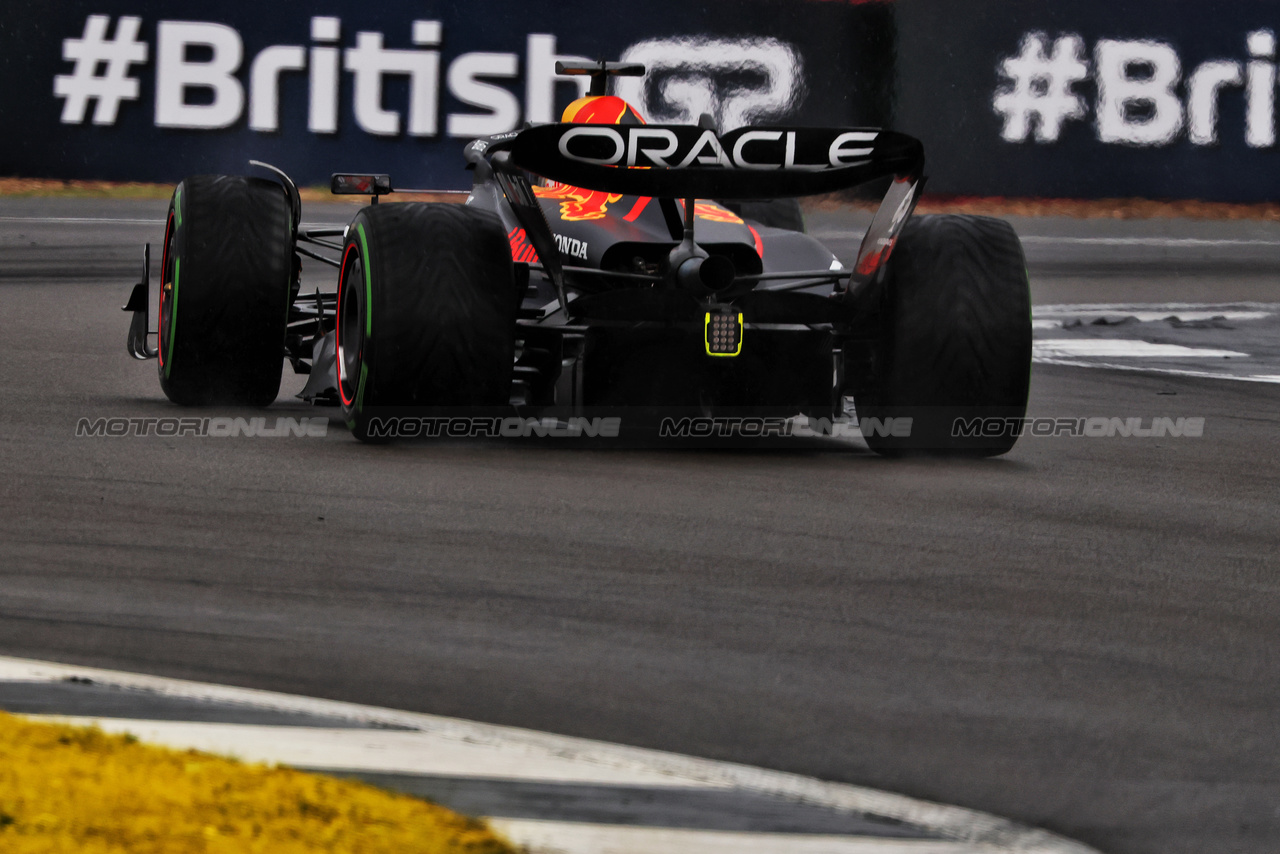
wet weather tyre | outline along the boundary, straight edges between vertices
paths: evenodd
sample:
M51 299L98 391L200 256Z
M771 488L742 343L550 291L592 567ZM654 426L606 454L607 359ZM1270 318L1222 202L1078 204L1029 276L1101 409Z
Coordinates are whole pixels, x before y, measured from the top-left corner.
M518 300L509 243L496 215L457 204L403 203L364 207L348 228L340 273L337 327L339 392L346 424L361 440L378 441L405 435L387 427L387 417L408 413L447 415L497 411L509 404L513 371L515 317Z
M294 279L293 222L285 191L278 183L244 176L196 176L185 179L175 190L169 209L163 254L159 330L159 373L162 390L170 400L182 405L223 404L265 407L276 398L281 380L289 299Z
M920 453L991 457L1008 452L1017 440L1017 429L994 429L1025 416L1030 377L1032 341L1029 286L1022 246L1012 227L1002 220L974 216L940 215L913 218L904 228L888 264L880 295L880 335L873 348L869 373L855 389L855 406L869 447L884 455ZM900 418L911 418L909 432Z

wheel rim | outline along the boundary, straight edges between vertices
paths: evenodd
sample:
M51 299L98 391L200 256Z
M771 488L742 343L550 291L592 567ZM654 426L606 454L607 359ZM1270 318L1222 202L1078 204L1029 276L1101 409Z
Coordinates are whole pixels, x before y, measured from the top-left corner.
M337 363L339 392L343 404L348 407L355 406L362 365L365 334L364 311L364 262L353 244L347 250L341 271L337 312Z

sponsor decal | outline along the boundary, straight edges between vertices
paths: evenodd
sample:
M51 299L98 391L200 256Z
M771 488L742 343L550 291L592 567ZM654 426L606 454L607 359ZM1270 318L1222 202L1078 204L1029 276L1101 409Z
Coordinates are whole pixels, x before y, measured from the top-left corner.
M511 249L513 262L532 264L538 263L538 257L535 249L528 240L525 229L516 227L507 235Z
M1097 39L1089 56L1084 38L1069 32L1052 38L1040 31L1026 32L1016 54L1003 58L996 69L1002 81L992 99L992 108L1003 120L1001 136L1006 142L1049 144L1058 142L1068 122L1087 121L1092 112L1097 139L1102 143L1151 148L1168 146L1185 136L1193 146L1211 146L1219 142L1219 107L1224 98L1243 96L1244 128L1235 127L1250 148L1270 148L1275 145L1276 39L1272 29L1258 29L1247 33L1243 41L1247 59L1216 58L1188 67L1173 44L1155 39ZM1092 82L1097 95L1092 111L1086 97L1074 87Z
M307 131L328 136L339 132L340 96L349 91L356 125L369 135L472 138L511 132L524 120L540 123L552 122L556 85L573 84L586 96L588 78L566 78L554 74L555 61L582 58L558 55L555 34L528 33L523 54L486 51L468 52L442 62L443 26L440 20L412 20L398 37L407 37L411 47L388 48L384 32L360 30L346 37L339 17L317 16L309 18L310 44L278 44L246 57L243 38L237 29L220 22L157 20L154 45L141 38L143 19L133 15L112 20L111 15L87 15L81 36L62 39L62 55L72 64L68 73L55 75L52 93L63 101L61 123L79 125L90 117L94 125L115 125L122 104L140 99L138 68L154 61L154 126L215 131L246 121L250 130L262 133L280 132L282 81L296 75L307 79ZM407 101L397 109L386 107L384 96L402 86L393 81L407 82ZM470 110L441 114L442 88ZM523 77L524 103L506 86Z
M575 238L571 238L560 234L553 235L560 253L566 256L581 260L587 260L588 256L588 246L587 242Z
M349 91L356 125L367 135L474 138L513 132L525 120L540 124L554 121L555 86L573 84L585 98L589 79L555 75L555 61L583 58L559 54L554 33L527 33L523 52L474 51L447 59L441 54L447 35L440 19L412 19L398 34L359 29L334 16L312 15L294 44L273 44L246 56L244 36L235 27L213 21L161 20L154 22L154 41L147 41L142 17L89 14L79 35L62 39L62 52L71 69L54 77L52 93L63 101L61 123L115 125L122 105L140 100L140 69L154 66L154 126L217 131L245 121L252 132L281 132L282 82L299 77L307 82L307 131L327 136L339 132L340 100ZM782 118L799 108L806 87L798 48L773 38L721 39L695 36L641 41L623 51L622 61L645 62L649 73L643 78L618 78L617 96L600 99L603 107L628 101L659 121L690 125L708 113L722 130ZM443 92L464 106L464 110L442 113ZM388 93L408 89L401 104L386 104ZM407 40L408 47L387 47L394 40ZM523 89L523 104L513 89Z
M547 186L533 186L535 197L560 201L559 217L562 221L571 222L590 221L604 219L609 215L609 206L622 200L623 195L574 187L569 185L552 182ZM711 201L697 200L695 204L695 216L703 220L724 223L743 224L744 220L733 212ZM586 259L586 246L580 241L565 242L571 240L560 235L554 235L562 253L581 259ZM627 221L634 221L652 199L648 197L639 197L629 213L622 217ZM574 247L567 250L566 245Z
M865 164L879 135L875 130L773 129L742 129L720 137L715 131L680 127L575 125L556 128L554 139L559 154L566 159L595 166L658 167L668 169L699 167L764 171L780 170L820 172Z
M598 220L606 217L609 204L619 202L623 195L579 188L554 182L548 186L533 186L533 192L538 198L556 200L560 202L560 219L569 222Z
M697 200L694 207L695 217L702 220L724 223L743 224L744 220L739 216L715 203L702 200Z

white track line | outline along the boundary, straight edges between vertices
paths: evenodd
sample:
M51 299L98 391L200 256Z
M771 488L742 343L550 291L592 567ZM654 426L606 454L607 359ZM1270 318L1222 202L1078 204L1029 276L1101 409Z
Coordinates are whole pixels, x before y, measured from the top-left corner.
M145 742L178 749L193 749L252 762L284 765L321 772L364 772L480 778L542 783L734 790L727 782L692 781L636 767L621 769L584 763L573 758L532 751L513 753L509 746L450 742L419 732L301 726L269 726L44 715L29 715L30 718L79 726L97 726L106 733L131 734ZM645 854L773 854L962 854L1005 851L983 844L938 840L906 840L861 836L731 832L488 817L498 831L532 854L600 854L606 852Z
M1231 247L1280 247L1280 240L1246 239L1221 239L1158 237L1077 237L1027 235L1019 238L1025 244L1099 246L1133 246L1175 248Z
M1178 311L1172 312L1137 310L1128 310L1113 312L1058 312L1054 318L1047 317L1045 312L1033 312L1033 329L1062 328L1067 320L1080 319L1082 325L1089 325L1087 318L1116 317L1132 318L1138 322L1145 323L1163 321L1172 317L1184 323L1219 319L1235 321L1260 320L1272 316L1273 312L1263 311L1226 310L1220 311Z
M103 731L117 734L130 733L147 742L178 749L192 748L245 761L324 770L510 779L528 782L561 782L574 784L723 789L731 787L726 781L687 780L641 767L601 765L561 756L528 743L515 753L509 745L492 741L472 742L441 738L436 735L416 731L305 726L237 724L50 715L30 715L35 718L81 726L98 725Z
M1181 345L1156 343L1135 339L1084 338L1064 339L1037 339L1033 341L1033 355L1038 358L1086 357L1175 358L1247 358L1249 354L1227 350L1189 347Z
M1048 357L1036 357L1032 360L1039 364L1046 364L1076 367L1162 374L1220 380L1269 383L1280 383L1280 375L1239 375L1233 374L1159 367L1148 364L1141 365L1099 362L1088 362L1071 359Z
M535 850L565 854L670 854L674 852L696 852L700 854L1008 854L1008 849L997 846L943 841L856 837L807 834L756 833L601 825L584 823L507 819L488 819L498 832Z
M1089 319L1123 317L1146 323L1175 318L1183 322L1210 320L1218 318L1239 321L1262 320L1280 313L1280 304L1246 302L1227 304L1184 303L1144 304L1059 304L1034 306L1032 310L1033 329L1061 329L1067 320L1080 319L1083 324Z
M34 217L0 216L0 222L11 222L41 224L106 224L155 225L163 228L165 222L164 216L154 219L122 218L57 217Z
M1280 312L1280 303L1271 303L1244 301L1227 303L1196 303L1178 302L1156 303L1094 303L1048 304L1033 306L1033 314L1037 316L1051 315L1110 314L1124 314L1138 311L1163 312L1170 314L1179 314L1185 311L1212 311L1245 310L1272 313Z
M0 216L0 222L28 223L37 224L79 224L132 225L154 225L162 227L166 224L163 216L152 219L127 218L89 217L51 217ZM308 229L337 227L347 225L347 220L335 221L303 222L299 227L304 230Z
M1103 358L1185 358L1248 357L1244 353L1206 348L1194 348L1129 339L1041 338L1033 341L1033 359L1035 363L1141 372L1211 379L1269 383L1280 383L1280 374L1244 374L1168 367L1148 362L1134 364L1094 361ZM1184 321L1206 320L1221 316L1225 319L1241 321L1262 320L1280 313L1280 304L1255 302L1219 303L1221 304L1172 302L1160 304L1140 303L1054 304L1034 306L1032 326L1037 330L1060 330L1067 319L1106 316L1134 317L1140 322L1149 322L1175 316Z
M1094 849L1043 830L1025 827L989 814L870 789L737 764L465 720L285 694L0 656L0 680L61 681L75 676L102 684L153 691L166 696L242 704L253 707L409 727L422 737L437 739L442 749L471 744L511 753L514 769L525 756L538 755L583 763L598 773L612 772L669 778L683 785L729 788L896 819L951 841L970 845L960 851L998 850L1023 854L1098 854Z
M1077 246L1129 246L1177 248L1236 247L1280 247L1280 240L1256 239L1233 239L1187 238L1152 236L1146 237L1076 237L1041 235L1019 235L1022 244ZM865 232L850 230L823 230L810 233L814 237L820 239L843 239L860 240Z

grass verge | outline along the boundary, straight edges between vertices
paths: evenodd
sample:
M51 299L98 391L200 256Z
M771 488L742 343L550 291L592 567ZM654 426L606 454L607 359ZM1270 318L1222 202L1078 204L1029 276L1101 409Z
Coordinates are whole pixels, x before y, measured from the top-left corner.
M932 194L926 192L917 205L916 212L924 214L947 213L993 216L1062 217L1082 219L1152 219L1169 218L1211 220L1247 220L1280 221L1280 203L1239 204L1196 200L1156 200L1135 198L1067 199L961 196ZM850 193L836 193L823 196L806 198L801 202L807 209L822 210L854 209L872 212L878 208L879 200L861 199Z
M948 196L932 196L926 193L917 209L923 213L970 213L997 216L1049 216L1079 218L1131 219L1175 218L1215 220L1280 220L1280 203L1241 204L1192 200L1156 200L1132 198L1118 198L1087 200Z
M412 797L383 791L362 783L208 755L143 745L131 736L106 735L102 730L32 721L0 712L0 851L10 854L73 852L80 854L295 854L514 854L514 849L477 820Z
M144 199L169 199L173 192L175 184L46 179L11 177L0 177L0 196L27 198L39 197L56 198ZM334 196L327 185L299 187L301 200L310 203L318 202L362 206L368 204L368 196ZM382 201L423 201L461 203L467 196L458 194L393 194L382 196Z

